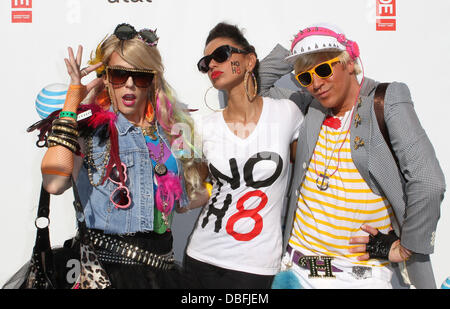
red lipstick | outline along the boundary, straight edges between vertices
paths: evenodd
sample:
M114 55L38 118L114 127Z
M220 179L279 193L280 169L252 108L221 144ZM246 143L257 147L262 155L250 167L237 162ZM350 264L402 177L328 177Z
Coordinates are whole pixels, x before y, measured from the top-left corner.
M223 72L219 71L215 71L211 73L211 77L213 80L218 78L219 76L223 74Z
M122 97L122 101L125 106L133 106L135 104L136 100L136 96L133 94L127 94Z

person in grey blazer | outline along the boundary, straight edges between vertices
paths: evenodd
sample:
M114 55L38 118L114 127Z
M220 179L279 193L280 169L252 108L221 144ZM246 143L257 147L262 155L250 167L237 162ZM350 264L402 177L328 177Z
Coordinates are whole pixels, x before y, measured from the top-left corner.
M374 109L374 94L379 83L364 77L362 83L356 78L360 67L358 63L359 51L357 44L349 40L335 28L314 26L303 30L296 35L290 51L279 45L260 63L261 94L276 98L288 98L295 102L306 116L301 126L291 182L288 192L288 210L285 218L283 270L293 270L302 287L372 288L378 286L368 279L372 272L364 268L372 261L379 261L379 266L391 263L388 267L401 273L404 283L419 288L437 288L429 256L433 252L436 227L440 216L440 207L445 191L445 179L432 145L420 123L415 112L409 89L405 84L396 82L390 83L384 97L384 117L392 148L398 162L394 157L379 128ZM314 169L315 151L324 120L331 116L338 117L345 115L350 118L348 125L351 160L372 194L386 200L386 206L391 209L389 227L384 233L367 223L361 225L361 231L345 234L348 245L346 257L356 266L350 268L339 262L341 255L334 252L308 247L312 243L329 243L329 234L321 230L319 214L310 212L318 232L312 236L304 223L311 218L297 219L302 216L300 199L304 208L310 203L303 195L308 195L304 188L308 178L308 169ZM293 70L295 64L296 80L304 86L297 91L275 87L276 81ZM318 194L340 195L328 184L330 172L325 169L324 173L315 174ZM356 280L349 285L339 283L349 279L341 277L347 272ZM337 225L343 223L331 215L327 220ZM336 278L323 285L315 282L323 282L325 277ZM337 56L338 60L315 68ZM340 162L337 150L330 155ZM332 252L327 260L322 252ZM372 267L375 277L379 267ZM299 239L304 242L296 246ZM390 281L390 277L382 276L386 280ZM340 206L348 207L347 202ZM391 287L388 283L382 287Z

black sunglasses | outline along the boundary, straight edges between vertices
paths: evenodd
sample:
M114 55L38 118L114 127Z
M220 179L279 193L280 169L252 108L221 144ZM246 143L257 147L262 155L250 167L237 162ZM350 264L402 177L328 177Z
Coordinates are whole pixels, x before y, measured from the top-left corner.
M132 39L136 36L148 45L151 46L156 46L158 42L159 38L156 35L156 30L147 29L143 29L139 31L136 31L134 27L128 24L124 23L122 23L117 26L114 31L114 34L118 39L123 40L128 40Z
M249 52L227 45L223 45L214 50L211 54L200 59L200 60L197 64L198 70L203 73L207 73L209 70L209 65L212 59L218 63L222 63L229 59L232 53L237 53L246 54Z
M151 85L156 72L151 70L141 69L135 69L119 67L107 67L107 75L109 82L115 86L121 86L125 84L131 75L134 85L140 88L146 88Z

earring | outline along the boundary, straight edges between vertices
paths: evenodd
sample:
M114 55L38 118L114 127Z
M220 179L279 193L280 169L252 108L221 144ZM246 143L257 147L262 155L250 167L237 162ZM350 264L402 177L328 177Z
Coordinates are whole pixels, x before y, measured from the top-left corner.
M206 107L215 112L219 112L223 110L224 109L214 109L209 106L207 102L207 98L206 98L209 91L213 88L215 87L212 86L210 87L209 87L205 93L204 98L204 102L206 106Z
M96 103L97 104L103 108L106 109L111 105L111 102L109 94L107 88L105 87L96 97L95 99Z
M249 71L246 71L244 78L244 85L246 94L249 101L252 102L256 98L258 89L257 81L255 76L253 72ZM254 86L254 93L250 97L248 86L248 78L251 73L251 77L252 75Z
M150 99L148 99L147 104L145 115L146 120L150 123L154 120L154 109L152 103Z

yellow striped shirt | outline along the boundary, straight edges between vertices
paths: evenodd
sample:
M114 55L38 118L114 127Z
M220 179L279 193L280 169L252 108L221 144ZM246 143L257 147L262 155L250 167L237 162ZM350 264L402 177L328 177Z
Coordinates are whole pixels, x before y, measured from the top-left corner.
M327 255L335 257L333 264L343 268L359 265L384 267L390 263L386 261L375 260L363 261L358 261L357 257L362 253L350 253L349 248L356 246L349 243L350 237L357 236L368 236L360 228L364 223L376 228L385 234L390 230L393 213L392 208L385 197L374 194L362 177L353 162L351 152L350 134L345 135L351 122L348 122L343 132L339 135L340 129L336 130L323 125L311 160L304 181L301 186L293 229L289 242L291 246L305 255ZM316 186L317 176L325 172L325 166L329 166L325 174L329 177L329 187L323 191Z

